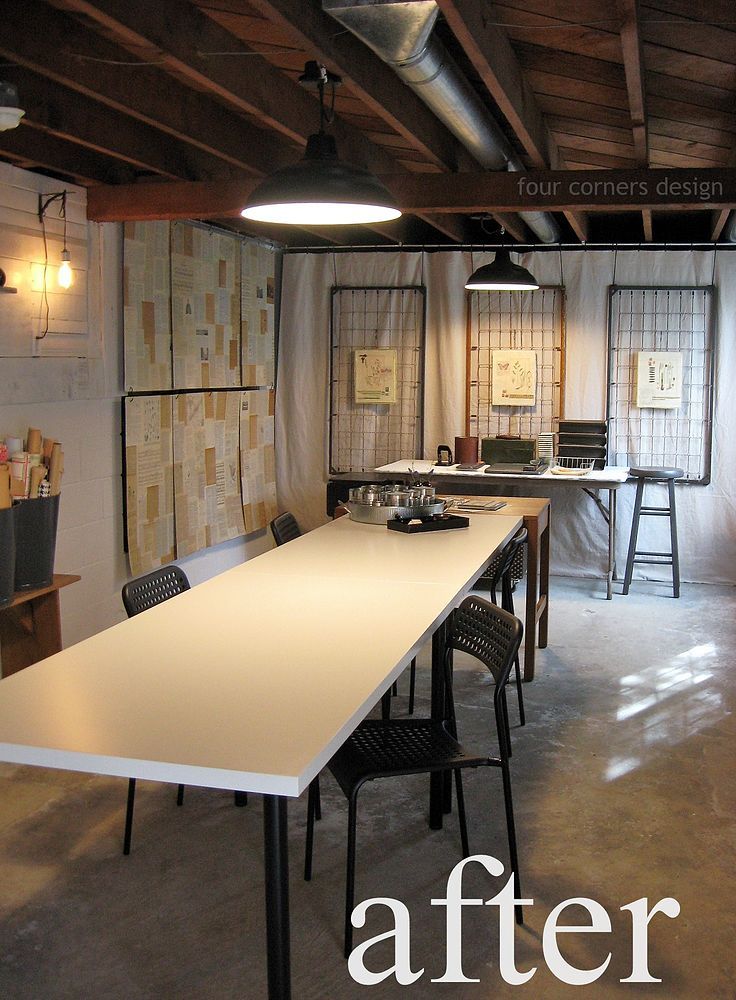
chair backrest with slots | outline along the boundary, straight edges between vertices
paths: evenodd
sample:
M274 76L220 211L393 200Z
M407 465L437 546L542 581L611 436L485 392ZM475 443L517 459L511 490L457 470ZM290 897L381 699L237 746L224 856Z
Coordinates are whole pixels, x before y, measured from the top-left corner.
M527 528L521 528L517 534L509 541L499 555L493 569L490 586L494 593L499 584L503 578L511 569L520 549L526 543L528 536Z
M480 597L469 595L453 612L450 634L447 644L448 651L453 650L463 651L477 658L487 666L494 678L497 692L501 690L506 683L522 638L522 624L516 617Z
M122 590L122 599L128 617L132 617L181 593L191 588L185 573L178 566L170 565L155 570L148 574L126 584Z
M300 536L302 533L296 520L291 512L286 512L279 515L270 522L270 528L276 543L279 546Z

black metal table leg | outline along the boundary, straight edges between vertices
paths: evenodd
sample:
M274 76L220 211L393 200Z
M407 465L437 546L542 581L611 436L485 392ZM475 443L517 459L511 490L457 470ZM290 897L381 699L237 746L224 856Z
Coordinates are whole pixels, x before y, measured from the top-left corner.
M431 717L436 720L442 720L445 716L445 692L443 659L444 655L446 632L446 623L442 623L432 636L431 700ZM430 779L429 824L431 829L441 829L443 824L443 818L445 799L445 775L441 773L432 773Z
M289 886L287 820L287 799L281 796L263 795L264 834L264 853L268 982L268 1000L290 1000L291 992L289 906Z

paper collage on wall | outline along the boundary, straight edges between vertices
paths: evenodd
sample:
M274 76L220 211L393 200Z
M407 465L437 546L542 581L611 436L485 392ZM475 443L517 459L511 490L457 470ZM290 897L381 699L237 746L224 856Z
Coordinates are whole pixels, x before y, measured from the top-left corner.
M127 222L124 227L123 272L125 362L125 384L128 390L164 390L172 387L170 289L170 224L166 222Z
M276 251L252 241L186 222L150 223L126 224L124 254L126 391L154 394L126 398L126 448L127 532L131 570L134 575L231 538L265 528L276 512L273 412L273 393L265 390L242 393L240 386L272 386L275 372L275 299ZM156 391L181 389L175 397L159 396ZM241 425L241 399L248 401ZM211 387L225 391L186 392Z
M131 572L136 576L176 559L174 523L172 421L172 396L151 396L128 397L125 404L125 433L127 537Z
M252 242L246 242L242 249L241 310L242 374L243 384L249 386L264 386L274 384L275 335L275 252L271 249Z
M643 408L676 409L682 404L683 359L681 352L639 352L637 358L636 407Z
M182 393L174 397L174 492L177 558L181 557L245 533L240 498L239 459L238 393L213 392L209 393Z
M537 359L537 352L532 350L494 350L492 364L492 405L497 406L532 406L536 405Z
M276 493L274 443L274 411L275 393L271 390L254 390L241 393L240 416L240 451L242 500L246 534L265 528L278 513Z
M240 362L240 240L236 237L176 221L171 231L171 304L173 347L173 387L183 389L234 386L241 385Z

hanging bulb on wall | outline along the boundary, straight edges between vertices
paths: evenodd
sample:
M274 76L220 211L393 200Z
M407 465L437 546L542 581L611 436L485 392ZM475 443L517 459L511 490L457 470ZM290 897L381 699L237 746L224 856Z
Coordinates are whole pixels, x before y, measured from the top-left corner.
M58 273L58 283L61 288L65 289L69 289L73 282L73 271L70 263L71 259L71 255L65 246L61 253L61 262Z

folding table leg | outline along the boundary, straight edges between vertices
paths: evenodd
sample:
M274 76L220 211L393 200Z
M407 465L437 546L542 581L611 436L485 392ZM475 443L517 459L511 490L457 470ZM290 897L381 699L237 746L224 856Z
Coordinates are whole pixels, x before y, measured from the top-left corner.
M265 891L267 943L268 987L268 1000L290 1000L291 996L288 851L287 826L287 799L282 796L263 795Z

